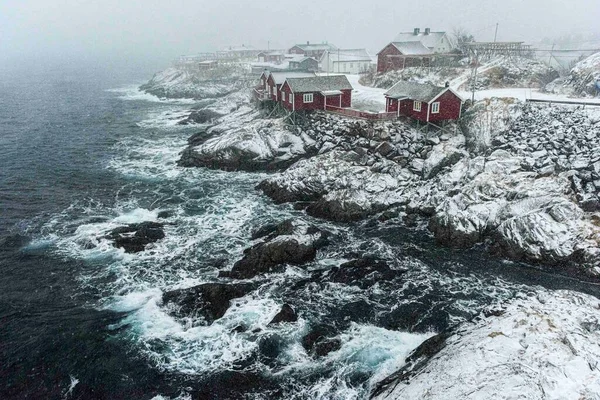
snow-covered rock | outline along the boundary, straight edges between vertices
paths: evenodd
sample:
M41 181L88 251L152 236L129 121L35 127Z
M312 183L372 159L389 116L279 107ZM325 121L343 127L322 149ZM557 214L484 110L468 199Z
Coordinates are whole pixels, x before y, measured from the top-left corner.
M217 124L206 131L207 139L194 146L188 147L182 154L179 164L185 166L207 167L216 169L253 171L283 168L305 154L313 145L314 141L306 135L296 134L288 129L281 118L271 119L262 118L260 112L249 105L242 105L238 110L220 119Z
M162 98L186 98L201 99L221 97L239 90L244 87L248 87L252 83L252 79L245 75L244 70L231 66L209 71L192 70L177 66L173 66L158 73L148 82L140 87L140 89L147 92Z
M400 371L386 380L384 385L377 387L374 399L388 400L401 399L518 399L600 399L600 315L598 298L565 290L524 295L510 304L473 322L465 324L436 346L437 354L426 354L418 359L409 359L409 363Z

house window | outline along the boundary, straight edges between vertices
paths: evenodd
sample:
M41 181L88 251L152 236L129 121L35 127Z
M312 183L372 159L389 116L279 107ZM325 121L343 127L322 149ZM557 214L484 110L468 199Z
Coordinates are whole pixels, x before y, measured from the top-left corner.
M419 101L414 101L413 106L413 110L419 112L421 111L421 102Z
M282 91L282 101L284 101L285 103L286 99L286 93Z
M440 103L438 102L434 102L436 103L432 103L432 113L435 114L439 113Z
M311 93L309 94L304 94L303 97L303 102L306 103L312 103L313 101L313 94Z
M291 92L289 95L289 103L292 104L293 102L293 95Z

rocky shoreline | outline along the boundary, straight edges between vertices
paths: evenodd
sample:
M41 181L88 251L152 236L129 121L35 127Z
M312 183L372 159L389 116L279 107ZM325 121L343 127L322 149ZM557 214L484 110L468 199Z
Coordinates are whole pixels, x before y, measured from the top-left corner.
M278 204L287 203L313 217L344 223L359 222L381 226L398 226L431 234L440 246L465 249L480 246L496 257L530 264L587 280L600 279L600 118L576 107L547 107L500 99L482 101L472 105L459 125L450 124L439 130L425 130L405 120L377 122L350 119L316 111L293 122L252 105L249 96L233 92L196 111L183 124L198 124L198 132L189 139L178 164L185 167L270 173L255 187ZM217 265L219 283L209 283L162 294L163 305L173 317L184 322L210 324L221 317L236 300L255 290L263 277L284 272L289 264L301 269L338 238L298 218L263 226L252 235L252 244L232 266ZM508 337L520 344L508 327L524 315L541 315L551 322L560 318L551 307L566 307L572 296L565 293L562 299L526 298L485 312L469 322L450 327L448 320L432 326L414 324L395 328L418 331L434 328L438 333L412 352L402 369L371 387L373 396L399 398L422 395L423 390L444 390L443 386L423 382L424 370L444 376L444 366L437 361L441 356L448 365L460 358L462 342L477 349L484 334L495 344ZM313 282L342 283L366 290L379 283L401 278L406 271L366 253L349 255L347 263L313 272L295 285L309 287ZM323 323L311 326L301 337L302 348L316 360L340 349L339 334L344 328ZM591 297L581 296L573 300L586 305L586 321L568 320L558 327L568 333L583 328L595 334ZM285 303L270 324L294 323L299 317L293 307ZM259 355L267 364L277 351L277 337L259 343ZM538 325L534 327L551 343L556 333ZM581 349L594 353L586 341L568 347L576 354ZM493 367L480 360L475 360L488 375L493 373ZM409 310L395 310L407 320L416 316ZM505 379L518 379L509 371L504 372ZM237 326L235 332L246 332L249 327ZM488 324L498 324L498 330L489 331Z
M180 165L229 170L261 171L278 171L259 184L258 188L277 203L289 203L313 216L341 222L358 221L372 216L402 224L427 226L440 245L467 248L482 243L495 255L513 260L541 264L596 277L600 274L600 154L599 121L582 110L508 103L502 120L494 126L482 127L481 120L488 117L486 108L476 107L465 117L462 128L450 125L443 130L425 132L404 121L374 123L316 112L288 126L281 118L267 118L252 107L244 105L206 130L202 140L194 142L182 154Z

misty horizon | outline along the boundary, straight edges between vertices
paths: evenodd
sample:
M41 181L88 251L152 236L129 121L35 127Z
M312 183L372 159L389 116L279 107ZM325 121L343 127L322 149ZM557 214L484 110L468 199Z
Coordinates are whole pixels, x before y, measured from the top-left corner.
M332 43L342 48L367 48L373 55L400 32L410 31L416 27L449 32L461 27L480 41L493 41L498 26L497 41L551 42L563 36L585 41L597 38L600 34L596 20L600 13L600 3L594 0L572 1L567 8L562 1L528 1L508 0L500 4L490 1L464 2L455 0L435 1L426 4L405 4L384 0L375 3L330 1L326 3L313 1L299 3L266 1L240 4L236 2L182 1L175 5L131 1L124 3L113 0L85 5L69 0L50 3L37 0L16 1L9 0L0 5L0 50L5 65L26 60L30 61L80 58L95 61L99 59L141 59L163 64L180 55L216 51L231 46L247 46L259 49L287 49L298 43Z

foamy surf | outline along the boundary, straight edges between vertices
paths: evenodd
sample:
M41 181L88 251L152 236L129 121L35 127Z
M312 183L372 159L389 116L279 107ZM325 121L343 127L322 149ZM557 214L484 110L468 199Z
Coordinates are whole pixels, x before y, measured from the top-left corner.
M127 101L141 101L157 103L178 104L194 104L198 102L198 100L187 98L177 99L161 98L141 90L140 90L138 85L129 85L124 87L108 89L105 91L115 93L120 93L119 99Z

